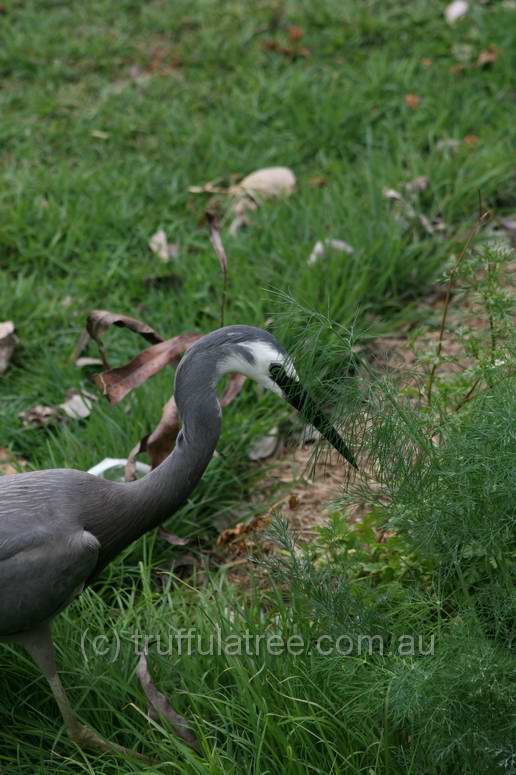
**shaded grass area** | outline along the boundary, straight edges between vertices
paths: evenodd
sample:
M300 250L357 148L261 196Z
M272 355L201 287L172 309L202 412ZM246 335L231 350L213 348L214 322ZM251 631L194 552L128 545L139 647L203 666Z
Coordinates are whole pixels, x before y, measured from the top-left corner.
M20 340L12 366L0 383L0 444L29 459L30 467L89 467L106 455L123 456L155 422L170 387L170 375L161 375L115 410L99 403L89 420L48 431L23 429L17 413L36 403L60 403L67 388L86 384L68 357L89 308L108 308L144 317L164 335L218 326L221 281L203 221L206 199L188 193L188 186L270 165L290 165L298 177L298 189L291 199L263 205L253 216L253 226L232 239L223 233L230 262L230 291L226 322L262 325L275 309L270 289L288 291L296 301L348 325L358 313L370 326L391 325L427 287L460 241L481 197L499 215L514 208L509 160L514 59L513 12L501 2L475 6L459 25L446 26L442 3L346 2L103 2L5 2L1 18L0 75L0 319L13 319ZM161 772L275 772L324 772L395 771L377 719L375 734L357 710L355 731L330 725L347 703L333 695L331 675L324 684L327 699L320 700L320 684L301 698L291 685L292 663L254 664L181 665L185 716L192 706L205 723L204 762L195 761L165 729L151 727L127 701L143 707L130 650L111 666L100 659L84 665L78 645L84 622L102 630L118 597L123 600L120 628L141 614L147 631L170 612L148 589L150 566L166 563L171 551L149 536L109 570L102 587L89 592L62 617L57 629L65 680L85 719L105 734L153 745L165 763ZM49 754L59 729L57 713L29 661L1 650L6 686L1 708L0 763L9 772L93 771L98 772L139 771L128 762L83 757L63 738ZM192 500L172 521L177 532L198 533L245 502L254 479L244 460L248 444L285 411L272 396L259 402L249 385L226 413L220 451ZM429 177L429 187L418 196L417 208L429 218L442 216L449 230L429 236L418 223L399 224L381 191L422 175ZM164 267L148 249L148 240L160 225L181 248L178 260ZM316 239L343 238L355 248L354 255L332 254L311 268L306 261ZM299 42L310 54L288 57L263 44L287 46L293 25L305 32ZM176 592L171 603L178 624L196 615L196 602ZM116 335L110 348L120 362L134 351L129 339ZM160 689L177 689L174 669L161 659ZM479 52L496 45L497 59L491 67L475 67ZM180 279L171 287L148 280L173 271ZM405 103L407 93L420 97L415 110ZM460 142L455 152L441 145L450 138ZM467 53L464 70L450 72ZM314 680L305 664L302 682ZM376 736L376 751L363 753Z

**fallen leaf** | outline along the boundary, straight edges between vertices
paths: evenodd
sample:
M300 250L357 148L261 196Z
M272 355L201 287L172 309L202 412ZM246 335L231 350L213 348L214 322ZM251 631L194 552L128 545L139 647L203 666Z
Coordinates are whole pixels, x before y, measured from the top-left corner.
M219 231L217 218L213 212L207 211L206 215L208 221L210 240L218 258L221 271L224 275L227 275L228 268L228 264L226 255Z
M91 132L91 136L97 139L104 140L108 139L110 136L110 134L104 131L100 130L94 130Z
M132 391L167 365L174 367L178 365L181 355L198 340L202 338L203 334L185 333L164 341L159 334L141 320L103 310L94 310L87 317L87 329L103 352L103 362L108 363L100 341L101 336L110 325L125 327L151 341L156 343L143 350L128 363L120 367L105 370L94 374L92 378L97 387L108 399L111 404L116 404ZM164 406L159 423L153 431L142 438L124 461L126 481L135 478L136 466L135 458L139 453L147 452L153 469L160 464L173 449L181 426L176 404L173 395ZM220 399L221 407L227 406L241 390L245 377L240 374L232 374Z
M469 6L468 2L465 2L465 0L455 0L451 3L445 8L445 18L449 25L452 25L468 12Z
M217 545L222 546L226 545L236 540L240 540L249 533L263 526L267 520L263 517L259 516L245 522L240 522L233 526L222 531L217 538Z
M320 258L324 256L327 251L327 247L338 252L343 252L350 255L354 253L354 250L350 244L342 240L332 239L324 239L326 240L316 242L312 250L308 259L308 265L314 265Z
M426 215L422 214L419 215L419 220L421 224L427 233L431 235L435 232L430 221Z
M424 176L419 176L408 182L404 186L405 190L410 193L418 193L423 191L428 188L429 181L428 177Z
M231 207L232 211L235 216L229 227L229 232L232 237L244 226L249 226L251 222L248 216L248 212L256 210L258 206L255 200L245 194L235 199Z
M18 414L18 416L22 421L23 425L27 427L44 427L57 418L58 413L56 408L43 405L35 405L35 406Z
M290 195L294 191L296 184L296 178L293 172L289 168L283 167L271 167L258 170L248 175L236 186L232 187L231 192L235 194L246 193L254 197L272 198Z
M203 335L192 333L186 333L161 342L145 349L136 356L128 363L121 367L110 369L93 375L93 379L97 387L108 399L112 405L116 404L131 391L140 385L167 365L177 365L180 355Z
M113 325L131 330L139 334L148 341L152 343L158 343L163 342L163 338L152 328L142 321L126 315L115 313L105 310L92 310L87 317L85 331L81 334L72 354L71 360L76 360L91 338L96 342L104 365L108 366L107 358L105 352L101 339L106 330Z
M312 188L322 188L327 185L327 181L325 177L316 175L308 178L308 185Z
M132 481L135 477L135 459L138 454L147 453L151 462L151 467L155 468L168 456L174 447L180 428L180 420L175 400L173 395L164 405L159 423L153 431L142 438L129 453L125 470L125 481Z
M426 67L431 67L433 63L433 60L429 58L425 57L421 59L421 64Z
M218 227L218 222L215 214L208 210L206 213L208 224L210 240L217 256L223 277L223 287L221 299L220 326L224 327L224 319L228 280L228 264L226 255Z
M230 375L224 391L220 399L220 403L221 407L225 407L229 405L240 392L246 379L246 378L243 374L235 373Z
M478 67L484 67L492 64L496 61L497 57L497 50L495 46L488 47L488 49L481 51L478 57L477 64Z
M288 36L289 43L294 44L304 36L304 32L298 25L294 25L289 27L287 32Z
M187 721L180 715L173 710L164 694L158 691L151 678L149 673L145 654L143 652L140 656L136 672L141 685L150 707L161 716L167 720L175 733L179 737L190 747L195 750L199 748L195 737L188 727Z
M215 180L207 182L201 185L191 186L187 189L190 193L201 194L199 193L214 194L230 194L230 188L226 188L222 186L217 185L221 179L220 178Z
M294 510L295 510L299 507L300 501L299 497L295 494L291 494L289 497L288 502L289 509Z
M257 438L250 447L248 454L249 459L253 461L258 461L266 459L274 455L279 445L279 429L274 426L267 435Z
M0 322L0 374L3 374L7 370L16 345L15 328L13 322L11 321Z
M471 135L466 135L464 138L464 143L467 145L472 145L476 144L479 140L480 139L477 135L469 134Z
M83 391L84 392L71 391L64 402L59 405L66 415L72 419L86 419L90 414L93 403L96 399L95 397Z
M177 243L169 243L164 230L160 229L151 237L148 244L150 249L153 253L157 254L160 260L165 263L173 258L177 258L179 249Z
M388 199L398 201L403 201L403 196L396 190L392 188L384 188L383 191L383 196Z
M404 96L404 101L408 108L415 110L418 106L420 102L420 98L415 94L409 93Z
M76 367L80 368L84 368L94 366L102 366L103 362L100 358L90 357L78 357L75 362Z

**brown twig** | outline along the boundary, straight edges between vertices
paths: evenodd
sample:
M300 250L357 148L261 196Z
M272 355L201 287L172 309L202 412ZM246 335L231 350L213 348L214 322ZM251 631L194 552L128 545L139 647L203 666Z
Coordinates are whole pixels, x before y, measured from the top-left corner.
M485 222L489 219L490 215L489 211L485 211L480 213L478 218L470 230L463 247L456 260L455 264L450 273L447 286L445 299L441 321L436 356L429 376L427 390L427 400L429 407L431 404L433 386L436 372L440 362L449 307L452 294L455 284L456 277L461 264L473 240Z
M224 317L227 294L228 282L228 263L223 244L221 239L216 216L213 212L207 210L206 214L209 230L210 240L217 256L223 277L223 289L221 303L221 327L224 327Z
M457 412L471 399L476 388L481 381L481 377L478 377L474 382L465 395L458 403L455 407L455 412Z

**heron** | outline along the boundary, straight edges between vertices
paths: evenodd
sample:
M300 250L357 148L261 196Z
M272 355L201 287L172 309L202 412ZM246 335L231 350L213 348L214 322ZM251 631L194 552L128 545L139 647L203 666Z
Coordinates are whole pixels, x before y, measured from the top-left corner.
M95 730L81 722L74 711L58 674L51 631L52 620L75 599L121 551L176 512L186 501L200 480L216 448L221 428L221 411L216 391L217 382L227 373L239 372L280 396L302 413L352 466L356 467L355 459L339 434L302 386L290 356L271 333L251 326L235 325L213 331L196 342L183 357L176 371L174 394L182 424L174 449L162 463L144 477L132 482L109 481L74 469L49 469L0 477L0 640L16 642L26 649L47 680L63 719L67 733L78 746L125 754L134 752L101 737Z

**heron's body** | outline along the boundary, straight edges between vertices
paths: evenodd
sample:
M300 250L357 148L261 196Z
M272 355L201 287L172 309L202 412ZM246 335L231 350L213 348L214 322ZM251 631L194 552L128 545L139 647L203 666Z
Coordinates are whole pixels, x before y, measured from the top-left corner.
M299 394L297 376L285 352L269 333L246 326L232 326L214 332L196 343L182 360L176 375L175 398L184 424L173 451L162 464L141 480L125 483L107 481L83 472L69 469L57 469L0 477L0 640L11 639L23 644L39 664L49 681L70 733L80 742L120 751L119 747L101 740L94 732L78 723L58 678L53 658L49 624L120 551L175 512L186 500L199 481L214 452L220 432L220 409L215 390L218 379L228 371L240 371L286 398L299 408ZM332 429L325 435L349 460L353 460L339 436ZM295 385L294 394L289 398L287 386Z

